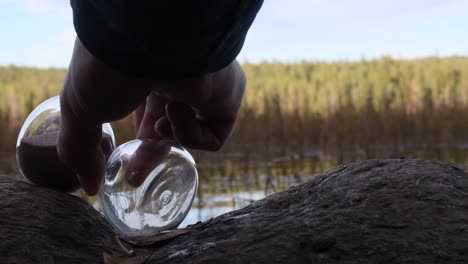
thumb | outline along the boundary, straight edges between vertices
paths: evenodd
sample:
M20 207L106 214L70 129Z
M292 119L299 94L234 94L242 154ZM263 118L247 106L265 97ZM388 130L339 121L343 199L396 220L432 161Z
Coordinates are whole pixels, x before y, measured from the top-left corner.
M105 170L105 166L106 162L104 153L101 147L102 129L101 124L94 124L90 122L84 122L77 117L72 110L73 106L76 102L73 102L65 91L61 97L61 125L57 148L59 155L64 163L75 171L82 187L88 195L96 195L102 183Z

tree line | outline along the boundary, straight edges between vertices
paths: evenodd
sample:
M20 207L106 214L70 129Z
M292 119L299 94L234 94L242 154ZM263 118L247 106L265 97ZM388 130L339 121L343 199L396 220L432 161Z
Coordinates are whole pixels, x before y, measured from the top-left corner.
M296 170L312 173L323 168L316 168L314 161L330 157L334 164L361 158L385 157L409 154L424 158L451 159L450 155L438 149L446 149L450 146L461 146L467 142L468 80L468 57L439 58L435 57L411 60L396 60L388 56L372 60L329 62L310 62L306 61L288 64L279 62L247 63L243 65L248 81L239 121L232 137L220 153L215 154L194 152L209 175L220 173L251 174L270 169L275 173L292 173ZM42 69L7 66L0 68L0 129L4 132L0 135L1 155L11 155L19 128L29 112L43 100L59 93L66 73L65 69ZM113 124L120 143L133 137L132 126L128 118ZM435 148L438 152L424 157ZM288 164L275 167L283 162Z

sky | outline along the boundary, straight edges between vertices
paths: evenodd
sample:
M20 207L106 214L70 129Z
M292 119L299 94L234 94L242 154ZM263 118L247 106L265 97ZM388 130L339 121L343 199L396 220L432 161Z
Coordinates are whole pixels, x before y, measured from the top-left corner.
M242 62L278 61L285 62L294 62L303 60L318 61L356 60L377 58L383 56L390 56L403 59L430 56L452 56L457 55L468 56L468 0L389 0L385 1L367 0L266 0L249 32L243 49L237 58ZM24 66L49 67L67 67L71 56L75 34L72 22L72 15L68 0L0 0L0 65L14 64Z

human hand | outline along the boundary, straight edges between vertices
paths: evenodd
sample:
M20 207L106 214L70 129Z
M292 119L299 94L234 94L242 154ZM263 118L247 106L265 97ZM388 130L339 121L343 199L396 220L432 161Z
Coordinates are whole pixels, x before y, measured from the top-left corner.
M156 81L140 79L115 70L104 64L87 51L77 38L73 56L61 96L61 126L58 144L58 152L65 164L77 172L81 186L90 196L97 193L102 182L106 163L103 150L99 145L102 137L101 124L117 120L135 111L138 138L147 138L155 140L172 140L185 147L196 149L215 151L220 149L231 134L237 119L245 87L245 77L238 63L234 62L219 71L195 79L175 81ZM140 177L128 179L134 183L142 182Z

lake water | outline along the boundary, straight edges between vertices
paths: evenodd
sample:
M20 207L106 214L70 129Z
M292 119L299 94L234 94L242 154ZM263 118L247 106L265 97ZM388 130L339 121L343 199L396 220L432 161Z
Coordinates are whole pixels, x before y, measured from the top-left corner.
M248 205L252 202L266 197L265 193L261 191L254 192L240 192L233 195L226 194L222 194L210 195L204 197L204 201L202 201L198 198L195 199L192 207L187 216L184 220L180 225L180 227L184 227L190 224L193 224L199 221L204 221L234 210L242 208Z
M205 158L199 165L199 189L191 209L181 227L218 216L227 212L245 207L252 202L263 198L273 193L284 190L307 181L319 174L342 163L347 163L353 160L361 160L369 158L398 158L402 156L408 158L433 159L456 166L464 170L468 170L468 144L449 145L445 144L435 144L428 146L410 147L401 148L378 146L373 147L371 156L366 156L365 152L357 148L338 153L322 153L314 150L302 155L294 154L273 158L268 161L252 159L248 161L242 158L236 159L232 157L218 157L210 159ZM17 174L13 158L0 160L0 174Z

